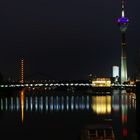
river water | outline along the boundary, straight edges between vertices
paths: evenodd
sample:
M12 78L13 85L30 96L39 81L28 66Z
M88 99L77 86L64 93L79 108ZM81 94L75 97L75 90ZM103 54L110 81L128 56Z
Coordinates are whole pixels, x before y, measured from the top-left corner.
M57 140L55 139L64 140L81 140L82 131L87 125L92 124L92 125L105 123L111 125L113 128L116 136L116 140L133 140L136 133L136 97L135 93L131 92L128 93L124 90L119 90L115 89L110 92L95 92L91 93L84 91L75 92L57 91L41 91L43 90L27 91L25 90L5 93L1 93L0 100L0 139L29 139L34 139Z

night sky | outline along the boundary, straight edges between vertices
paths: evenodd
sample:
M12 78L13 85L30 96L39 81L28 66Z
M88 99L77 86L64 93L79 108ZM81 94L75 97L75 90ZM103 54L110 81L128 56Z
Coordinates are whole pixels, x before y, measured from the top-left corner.
M0 71L6 79L7 77L17 78L19 74L19 62L20 58L24 57L25 63L26 75L31 75L35 73L42 73L48 76L49 79L84 79L91 73L94 75L106 77L111 76L112 69L112 65L120 65L120 33L119 28L116 22L117 18L121 16L120 5L120 0L49 0L1 0L0 3ZM126 14L130 21L127 33L128 51L127 58L128 56L128 76L132 75L135 71L135 62L137 49L139 48L140 30L139 26L140 24L140 17L139 10L140 0L131 1L133 0L127 0Z

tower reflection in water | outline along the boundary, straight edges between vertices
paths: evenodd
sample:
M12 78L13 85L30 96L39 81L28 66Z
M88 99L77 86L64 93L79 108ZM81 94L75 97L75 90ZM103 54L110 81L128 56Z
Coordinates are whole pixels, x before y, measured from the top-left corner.
M129 134L129 132L128 128L135 133L135 130L131 130L133 129L135 125L135 122L136 118L135 120L136 103L136 94L134 93L127 93L126 90L115 90L113 91L112 100L112 105L113 115L115 120L119 120L113 123L115 123L117 133L121 134L119 138L118 139L126 138L127 139L133 139L132 136L132 134ZM117 122L120 121L120 123Z
M24 113L27 112L47 112L45 113L52 112L65 112L72 111L70 112L77 111L93 111L93 113L100 115L109 115L113 113L113 114L117 116L121 114L122 118L122 123L126 124L127 122L127 111L129 106L129 109L136 109L136 101L135 97L133 93L129 94L120 94L120 90L114 90L112 94L113 95L109 95L103 96L104 95L99 96L85 95L75 95L64 96L60 95L58 96L45 94L41 95L37 94L26 94L23 89L18 95L10 97L1 97L0 100L0 111L5 112L5 111L9 112L9 111L13 112L14 111L21 112L21 117L22 123L24 120ZM124 127L123 131L123 135L127 135L127 131Z

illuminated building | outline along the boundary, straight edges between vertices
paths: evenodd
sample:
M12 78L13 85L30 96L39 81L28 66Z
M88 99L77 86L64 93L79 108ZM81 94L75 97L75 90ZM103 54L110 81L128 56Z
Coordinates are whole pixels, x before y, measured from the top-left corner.
M92 86L95 87L110 87L111 86L111 82L110 78L97 78L93 80L92 81Z
M118 83L119 81L119 67L117 66L113 66L112 69L112 71L113 83Z
M123 83L127 81L127 66L126 51L126 32L129 20L129 19L125 17L125 0L121 0L121 15L120 19L119 17L117 21L120 28L121 34L121 83Z
M112 77L115 77L113 78L118 77L119 77L119 67L117 66L113 66L112 71Z
M24 83L24 59L21 59L21 65L20 63L21 67L20 69L21 75L20 73L21 78L20 76L20 82L23 83Z

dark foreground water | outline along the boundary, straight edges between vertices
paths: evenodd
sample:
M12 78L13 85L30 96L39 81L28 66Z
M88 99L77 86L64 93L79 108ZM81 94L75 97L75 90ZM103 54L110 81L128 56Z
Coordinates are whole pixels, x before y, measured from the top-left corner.
M101 93L96 93L96 95L93 93L86 93L86 91L81 91L81 93L60 92L34 91L35 92L24 91L16 92L11 94L10 93L2 93L0 97L0 139L17 139L22 140L20 139L57 140L81 140L81 136L84 129L88 124L108 124L112 126L116 135L116 140L133 140L136 132L136 98L135 93L128 93L124 90L114 90L111 92L103 92L108 95L101 95Z

